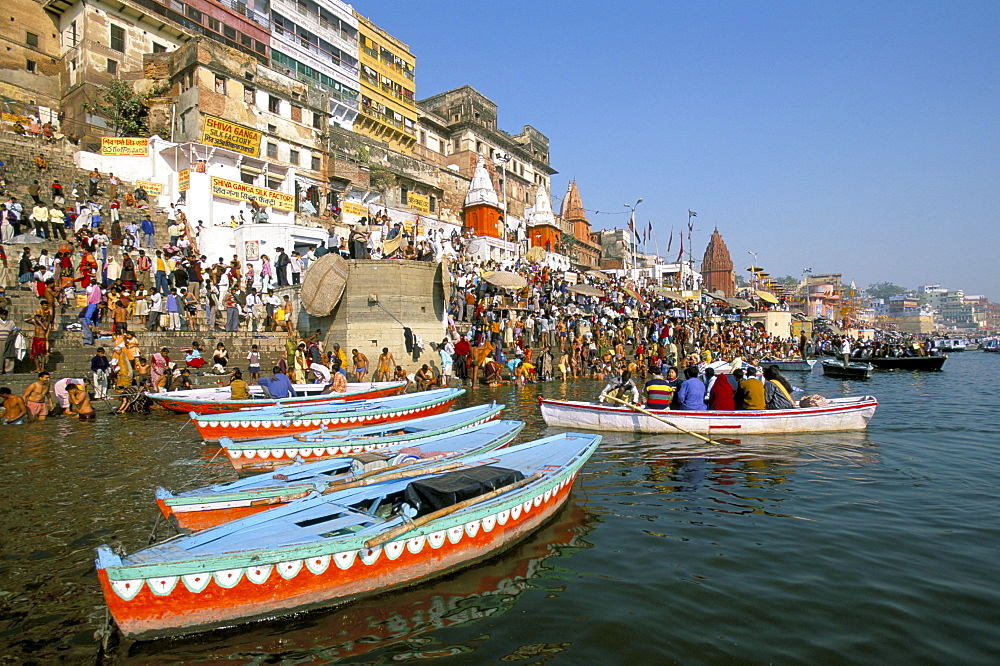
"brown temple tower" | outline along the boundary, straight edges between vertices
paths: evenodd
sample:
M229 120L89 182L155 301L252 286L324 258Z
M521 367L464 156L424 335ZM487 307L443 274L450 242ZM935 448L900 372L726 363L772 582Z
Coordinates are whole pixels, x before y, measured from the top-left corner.
M705 252L702 264L703 287L708 291L721 290L727 297L735 296L736 289L733 271L733 264L727 246L716 228L712 235Z
M601 251L599 245L593 241L591 229L575 180L572 180L569 185L566 197L562 201L561 216L566 223L572 226L572 235L577 241L575 248L576 259L575 263L579 266L585 266L589 268L598 268Z

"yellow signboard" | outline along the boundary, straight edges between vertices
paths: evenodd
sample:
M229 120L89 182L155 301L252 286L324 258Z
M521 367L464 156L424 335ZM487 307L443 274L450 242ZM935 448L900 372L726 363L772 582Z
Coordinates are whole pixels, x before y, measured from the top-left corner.
M347 201L341 203L341 209L343 213L361 216L367 216L369 213L367 206L353 202L345 202Z
M148 139L137 137L101 137L101 145L100 154L110 156L148 156Z
M415 209L421 213L426 214L430 213L429 198L426 196L410 192L407 194L407 202L408 206Z
M212 176L211 181L211 190L213 195L225 198L250 202L256 201L259 205L285 211L294 211L294 199L292 195L240 182L232 181Z
M178 188L179 192L183 192L187 191L190 187L190 169L185 169L178 172Z
M135 181L137 186L141 186L149 195L158 196L162 194L163 188L162 184L150 181L138 180Z
M225 148L250 156L258 156L262 133L256 130L209 115L204 115L204 121L202 143Z

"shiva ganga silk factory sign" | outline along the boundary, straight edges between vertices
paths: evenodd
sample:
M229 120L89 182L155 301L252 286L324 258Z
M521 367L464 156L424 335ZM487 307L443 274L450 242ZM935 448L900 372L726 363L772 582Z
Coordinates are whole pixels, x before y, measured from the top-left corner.
M256 202L258 205L284 211L294 211L294 199L292 195L245 183L232 181L212 176L211 181L211 191L214 196L249 202Z
M259 154L262 133L253 129L212 116L205 114L204 119L202 142L207 145L222 147L250 156L255 157Z
M100 154L107 156L148 156L148 139L139 137L101 137L101 141Z

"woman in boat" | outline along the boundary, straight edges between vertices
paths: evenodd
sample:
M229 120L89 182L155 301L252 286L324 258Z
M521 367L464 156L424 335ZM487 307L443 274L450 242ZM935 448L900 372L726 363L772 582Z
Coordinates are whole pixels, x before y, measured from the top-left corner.
M708 392L708 409L715 411L730 411L735 410L734 388L724 373L718 373L714 378L715 380Z
M771 365L764 369L764 396L767 409L791 409L795 407L795 403L791 396L792 391L792 387L780 373L776 366Z

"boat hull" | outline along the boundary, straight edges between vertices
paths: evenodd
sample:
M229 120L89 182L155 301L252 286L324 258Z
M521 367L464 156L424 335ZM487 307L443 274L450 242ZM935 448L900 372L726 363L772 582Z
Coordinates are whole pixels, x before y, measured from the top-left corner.
M823 374L828 377L845 379L868 380L872 377L873 366L865 362L860 363L852 362L846 366L840 361L823 360L822 365Z
M166 393L147 393L148 397L161 406L172 411L184 413L211 414L278 405L306 405L332 401L340 401L370 399L399 395L406 386L405 382L382 382L371 384L348 384L348 392L335 394L321 394L322 385L294 385L297 394L312 390L312 395L298 395L290 398L278 399L261 396L248 400L234 400L229 397L229 387L223 387L216 389L198 389Z
M817 361L814 359L806 360L789 360L767 361L761 361L759 365L764 368L775 366L782 372L790 371L803 372L810 372Z
M348 483L356 478L349 473L352 458L342 456L339 462L297 465L288 472L295 480L291 481L281 475L263 475L175 495L163 490L157 492L156 500L163 516L179 529L198 531L255 514L307 496L311 492L324 490L332 483ZM470 430L453 433L424 442L427 457L415 460L406 466L406 471L411 472L422 467L439 466L481 454L508 445L525 425L519 421L496 421ZM409 453L423 450L419 443L403 442L381 450L393 455L405 447ZM321 467L340 473L327 476L317 471L315 476L309 476L309 470ZM365 483L378 483L383 475L373 474L365 479ZM385 473L399 472L399 468L393 467Z
M873 416L878 403L873 397L832 399L829 406L779 410L747 411L694 411L660 410L652 412L684 429L701 434L736 434L743 435L860 430L865 429ZM548 426L607 431L676 434L678 430L655 418L628 408L581 402L539 399L542 416Z
M357 598L426 581L486 559L514 545L548 521L566 502L576 475L600 442L600 436L585 436L586 446L565 463L541 470L540 476L526 479L526 484L486 501L433 520L380 545L368 546L369 534L314 540L284 546L250 548L203 558L194 558L174 540L161 544L124 559L105 545L98 549L97 572L111 616L125 637L140 639L191 632L321 607L343 604ZM243 520L215 530L239 530ZM274 509L287 515L292 506ZM181 557L171 558L173 550L180 551Z
M948 356L940 356L908 357L891 357L873 358L867 359L869 363L877 369L882 370L915 370L938 371L942 369Z
M468 417L445 424L437 425L428 424L425 429L417 429L414 421L408 421L408 432L386 434L379 436L372 436L368 427L357 430L310 432L290 438L259 439L235 442L225 438L219 442L233 467L241 474L251 474L272 471L291 464L299 459L305 462L316 462L344 456L382 450L390 446L407 443L416 443L423 439L478 425L499 417L504 405L495 405L491 408L469 408L450 413L456 416L467 411L474 410ZM351 437L357 431L357 436Z
M464 389L440 389L421 393L362 401L339 402L328 405L304 405L286 406L282 404L273 407L205 415L192 414L192 420L204 441L217 441L224 436L234 440L270 438L299 434L322 428L336 430L391 423L439 414L449 410L457 399L464 393Z

